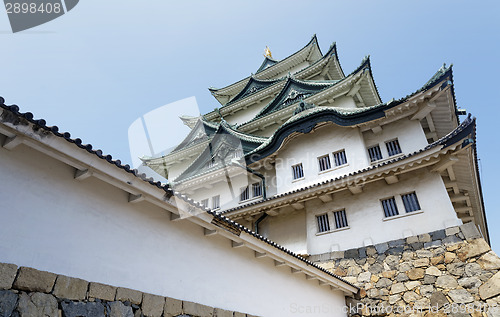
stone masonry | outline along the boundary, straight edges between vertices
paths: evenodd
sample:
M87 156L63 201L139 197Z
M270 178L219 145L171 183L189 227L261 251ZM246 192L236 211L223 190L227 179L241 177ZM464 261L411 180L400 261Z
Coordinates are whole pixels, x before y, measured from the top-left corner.
M251 315L221 309L181 300L145 293L139 291L102 284L37 270L32 268L24 267L19 268L15 265L0 263L0 317L39 317L106 317L170 317L174 316L191 317L251 317Z
M356 297L345 299L349 309L349 316L397 316L426 317L437 316L478 317L500 317L500 259L481 236L473 224L469 223L465 225L362 248L310 256L309 259L361 288Z

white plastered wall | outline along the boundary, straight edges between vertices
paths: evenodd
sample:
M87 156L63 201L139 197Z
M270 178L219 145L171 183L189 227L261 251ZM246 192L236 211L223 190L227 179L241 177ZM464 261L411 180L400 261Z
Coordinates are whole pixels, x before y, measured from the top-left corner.
M332 124L328 124L318 128L314 132L306 134L300 134L289 141L278 153L276 160L277 190L278 193L283 193L309 185L317 183L323 180L332 179L364 168L369 165L367 156L362 136L357 128L341 127ZM337 167L334 166L333 153L345 149L348 164ZM330 160L332 164L332 169L320 173L319 168L318 158L326 154L330 155ZM304 178L299 180L293 180L292 170L292 166L301 163L302 163L304 171Z
M364 140L367 148L379 144L384 159L389 158L385 142L398 139L401 149L403 154L409 154L424 148L428 145L422 126L418 120L411 120L408 118L403 118L399 120L383 126L381 132L374 134L371 130L363 133Z
M232 249L230 241L221 236L204 237L203 229L187 220L169 222L169 213L146 202L134 204L128 203L128 194L93 177L82 181L73 180L75 169L21 145L11 152L0 147L0 192L2 228L0 232L0 261L118 286L127 287L138 290L232 310L241 311L262 316L309 316L311 309L317 310L316 316L346 316L340 309L345 304L342 292L333 292L326 286L320 286L317 281L305 279L304 274L290 274L289 267L275 267L271 258L258 259L254 257L254 252L245 248Z
M295 210L289 206L286 211L280 211L280 214L276 216L267 216L262 222L259 227L260 231L259 231L262 235L279 244L284 246L294 252L301 254L307 254L307 243L306 220L306 213L305 209L299 210Z
M202 176L199 179L199 183L190 187L186 187L182 189L177 189L174 185L174 189L186 194L191 198L198 202L201 202L205 199L209 199L209 208L213 208L212 202L214 196L219 195L220 197L220 208L223 210L231 208L257 200L262 199L262 195L255 197L253 195L251 184L261 182L261 179L255 176L249 177L245 171L242 168L241 171L237 171L237 174L233 173L227 173L227 175L219 175L216 179L217 181L206 179ZM250 199L244 201L240 201L241 190L246 186L250 186L249 191Z
M232 124L241 124L246 122L254 118L272 99L271 97L267 97L260 102L249 105L248 108L237 111L234 113L224 116L224 118L228 123Z
M388 186L383 180L366 185L360 194L351 194L348 190L334 194L333 201L326 203L316 200L306 201L307 217L308 250L310 254L317 254L339 250L345 250L399 239L409 236L426 233L460 224L449 198L440 174L430 172L425 168L417 171L399 176L400 182ZM385 220L381 200L395 196L399 213L402 217ZM407 214L400 196L412 192L416 193L421 209ZM335 231L335 222L332 212L345 209L349 228L345 230ZM331 228L333 232L318 234L316 216L328 213Z

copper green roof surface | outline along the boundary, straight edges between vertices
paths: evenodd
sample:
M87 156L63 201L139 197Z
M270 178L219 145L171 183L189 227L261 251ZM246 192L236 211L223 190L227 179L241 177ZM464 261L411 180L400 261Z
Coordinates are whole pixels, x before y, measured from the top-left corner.
M285 58L279 61L275 64L266 68L267 69L276 65L289 59L297 54L309 46L313 44L316 44L317 46L317 39L316 34L314 34L309 42L303 47L299 50ZM233 85L237 83L238 82L234 83L222 88L209 88L209 91L214 92L224 89ZM321 50L318 44L318 49L320 52L321 54ZM250 77L247 77L239 81L242 81ZM273 60L271 61L275 61L277 60ZM259 70L262 71L263 69Z
M217 170L221 168L221 162L225 165L227 164L226 160L229 158L227 154L235 151L241 149L243 155L251 151L267 140L268 138L256 136L241 132L236 130L223 119L217 130L211 139L209 144L191 164L175 179L173 183L180 183ZM222 154L222 159L214 160L214 157L220 157L219 152L224 151L227 153ZM214 163L211 167L208 166L209 160Z
M280 79L266 80L261 80L256 78L252 75L250 79L244 88L234 97L224 105L227 106L247 97L255 93L271 86L277 83L284 81L287 77L278 78Z
M265 56L265 58L263 62L257 71L257 73L265 69L278 63L280 61L267 57L269 56Z

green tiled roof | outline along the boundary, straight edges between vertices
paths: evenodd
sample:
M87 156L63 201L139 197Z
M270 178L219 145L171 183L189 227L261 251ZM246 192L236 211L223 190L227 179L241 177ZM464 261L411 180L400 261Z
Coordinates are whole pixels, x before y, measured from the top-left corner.
M252 76L245 87L234 97L227 103L224 105L226 106L234 103L261 90L269 87L279 82L285 81L286 77L283 77L278 79L270 80L263 80L257 79L253 76Z
M278 63L280 61L267 57L269 56L265 56L265 58L263 62L257 71L257 73L265 69Z
M357 108L345 108L321 106L311 107L297 113L290 118L273 133L274 134L258 147L246 155L247 163L251 163L259 160L274 152L280 145L283 140L289 135L294 132L308 133L317 123L329 121L341 126L349 126L377 119L385 116L385 111L402 103L422 91L424 91L433 87L447 77L452 75L451 66L447 68L441 67L422 88L407 96L398 100L394 100L369 107Z

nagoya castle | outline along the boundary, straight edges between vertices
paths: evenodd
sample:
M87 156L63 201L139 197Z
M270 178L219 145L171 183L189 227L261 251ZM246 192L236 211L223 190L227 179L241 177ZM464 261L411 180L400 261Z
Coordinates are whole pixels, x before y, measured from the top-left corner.
M191 128L191 133L168 155L144 160L145 164L169 180L173 188L209 208L300 254L314 255L369 246L469 223L475 225L485 239L489 241L475 152L475 121L456 105L451 66L438 69L422 87L403 98L381 102L368 57L347 75L341 67L335 43L323 55L315 35L303 48L282 60L275 60L267 47L263 62L250 76L222 88L210 88L210 92L220 104L218 108L199 117L181 117L185 124Z
M403 98L381 101L368 57L362 60L359 66L346 74L342 68L335 43L323 54L315 35L304 47L280 61L266 48L262 65L248 68L251 75L222 88L209 88L219 107L198 117L183 116L179 119L191 130L167 155L141 158L147 175L41 119L0 98L0 316L98 317L279 317L313 316L500 317L500 259L491 249L479 175L476 144L476 119L457 106L451 66L442 65L421 87ZM154 171L169 182L163 183L149 176Z

